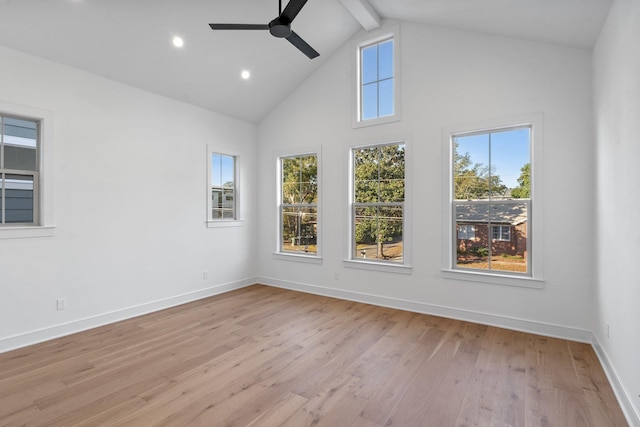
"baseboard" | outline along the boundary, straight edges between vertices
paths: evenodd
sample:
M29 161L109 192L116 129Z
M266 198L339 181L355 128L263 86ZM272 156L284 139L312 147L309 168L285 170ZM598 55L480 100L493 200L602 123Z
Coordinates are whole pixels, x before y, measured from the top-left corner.
M257 278L248 278L242 280L216 285L211 287L142 304L77 320L40 329L0 339L0 353L23 347L105 325L135 317L164 309L216 295L255 284Z
M386 307L427 314L493 326L551 337L571 340L590 344L592 340L592 333L587 330L540 322L468 310L382 296L299 283L264 277L258 277L259 283L271 286L331 297Z
M640 427L640 415L637 410L633 407L632 402L629 398L629 394L624 389L615 370L610 362L605 350L599 343L595 335L592 335L592 345L610 383L627 421L631 427Z

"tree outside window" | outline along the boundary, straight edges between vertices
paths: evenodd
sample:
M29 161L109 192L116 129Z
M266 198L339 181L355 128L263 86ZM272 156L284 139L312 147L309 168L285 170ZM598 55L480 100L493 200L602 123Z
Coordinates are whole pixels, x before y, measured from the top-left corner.
M294 252L317 255L318 219L318 158L316 154L280 158L281 188L280 221L281 225L280 234L280 252Z
M404 144L388 144L353 149L353 221L354 259L366 259L381 260L402 263L404 256L403 240L405 187L405 153Z

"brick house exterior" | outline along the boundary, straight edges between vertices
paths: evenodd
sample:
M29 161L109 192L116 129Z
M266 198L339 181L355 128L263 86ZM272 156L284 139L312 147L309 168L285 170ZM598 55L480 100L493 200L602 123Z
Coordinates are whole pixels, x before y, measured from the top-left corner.
M489 248L490 242L492 254L498 255L520 256L526 259L527 243L527 219L526 204L499 204L491 205L491 215L489 215L489 205L469 205L456 205L456 221L457 251L464 253L472 253L480 248ZM487 217L491 217L490 225Z

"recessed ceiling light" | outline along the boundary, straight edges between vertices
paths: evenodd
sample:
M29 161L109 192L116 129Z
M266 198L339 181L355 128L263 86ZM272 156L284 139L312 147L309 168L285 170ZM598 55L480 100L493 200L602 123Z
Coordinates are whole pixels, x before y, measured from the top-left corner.
M184 43L183 39L181 37L175 36L172 41L174 46L179 48L182 47L183 47Z
M247 70L243 70L241 73L241 78L245 80L249 79L250 77L250 72Z

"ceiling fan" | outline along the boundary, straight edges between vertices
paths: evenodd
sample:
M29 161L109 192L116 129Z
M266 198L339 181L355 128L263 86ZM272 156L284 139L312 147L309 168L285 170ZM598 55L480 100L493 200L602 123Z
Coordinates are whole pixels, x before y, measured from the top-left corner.
M279 15L267 24L249 24L213 23L209 24L212 30L268 30L274 36L280 38L285 38L303 53L311 59L319 56L319 53L315 50L291 29L291 23L308 0L290 0L284 10L282 10L282 0L279 0Z

